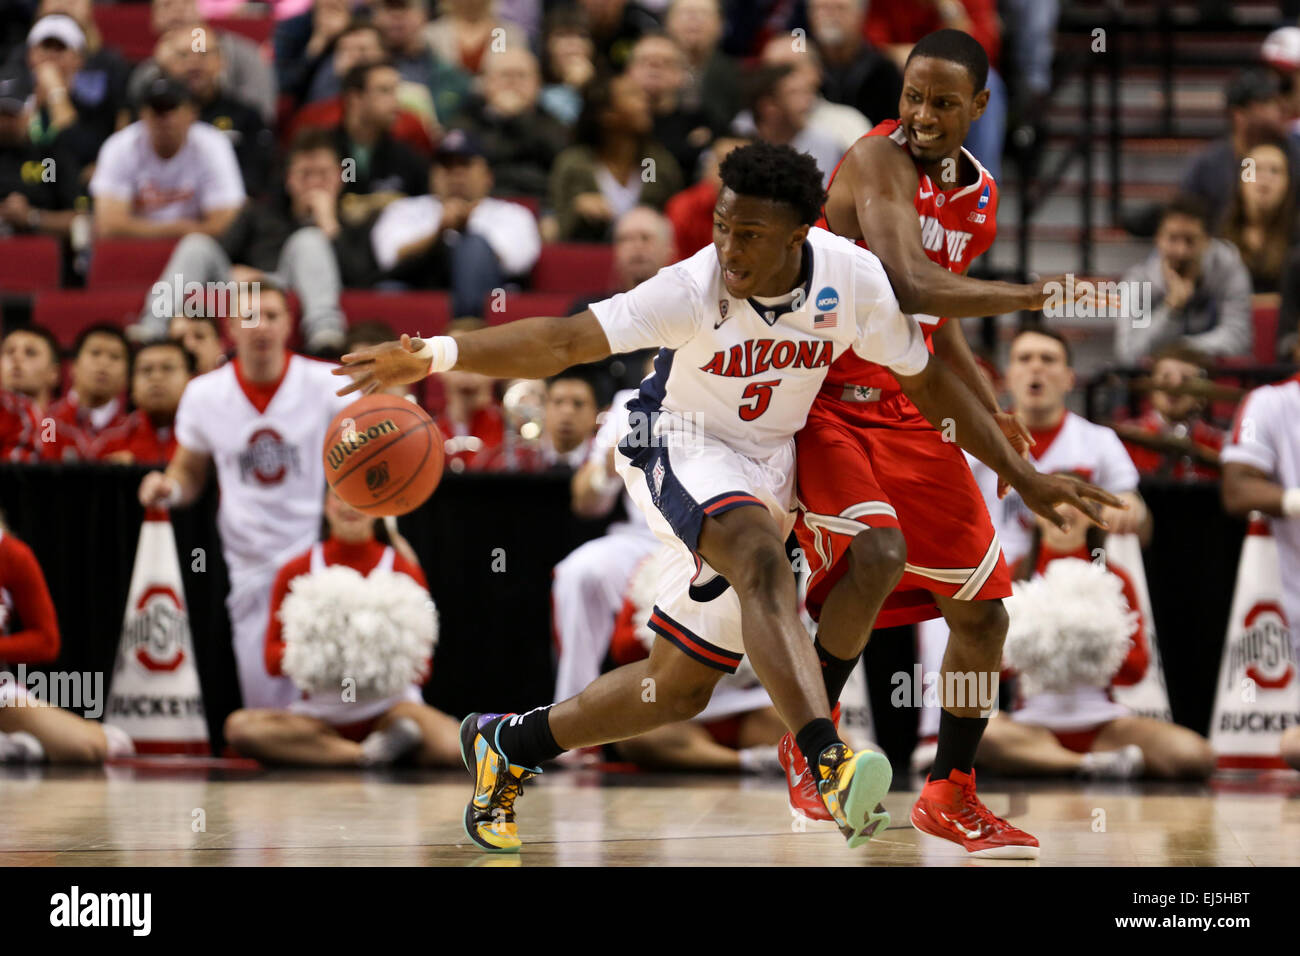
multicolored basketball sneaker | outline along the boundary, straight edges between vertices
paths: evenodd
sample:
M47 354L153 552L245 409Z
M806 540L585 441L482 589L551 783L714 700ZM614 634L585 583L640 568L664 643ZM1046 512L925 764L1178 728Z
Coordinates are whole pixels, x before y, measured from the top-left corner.
M976 795L974 770L969 775L953 768L947 780L928 779L910 814L912 825L923 833L944 839L961 846L973 857L1003 859L1038 859L1039 843L1037 839L992 813Z
M852 848L867 842L876 834L888 828L890 819L881 802L888 791L892 778L892 769L888 760L883 754L868 750L854 752L841 742L825 749L821 754L815 771L818 789L827 809Z
M833 821L817 787L817 781L809 770L808 763L799 749L792 733L787 732L778 744L778 759L785 772L790 806L795 813L812 821ZM830 717L838 730L842 707L837 701Z
M470 713L460 726L461 750L466 769L475 775L475 789L473 798L466 808L463 822L466 835L485 851L506 853L518 851L522 845L517 833L514 804L523 791L523 782L541 772L540 768L529 768L512 764L495 743L497 719L509 715Z

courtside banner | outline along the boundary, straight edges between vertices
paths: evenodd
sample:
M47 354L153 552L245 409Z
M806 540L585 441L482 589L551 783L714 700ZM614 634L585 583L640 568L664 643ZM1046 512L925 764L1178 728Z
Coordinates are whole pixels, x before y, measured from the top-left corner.
M142 523L105 719L131 736L139 753L208 754L210 749L175 539L167 513L150 510Z
M1107 557L1129 574L1137 594L1149 649L1149 663L1145 673L1137 684L1111 687L1114 699L1130 709L1137 715L1172 723L1173 719L1159 649L1159 642L1150 600L1141 549L1137 535L1130 533L1107 536L1106 543Z
M1280 757L1280 739L1285 729L1300 725L1300 680L1290 630L1283 607L1277 546L1265 521L1252 520L1243 544L1220 669L1210 739L1221 768L1286 768Z

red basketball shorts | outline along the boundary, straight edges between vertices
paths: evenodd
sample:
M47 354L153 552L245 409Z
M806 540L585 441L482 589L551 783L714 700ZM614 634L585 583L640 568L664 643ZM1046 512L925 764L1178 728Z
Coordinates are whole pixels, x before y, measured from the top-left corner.
M933 593L964 600L991 600L1011 596L1010 576L983 499L960 448L932 429L895 429L854 424L850 405L821 398L813 406L807 423L796 438L799 512L795 530L810 571L806 605L815 620L829 592L848 567L845 555L854 536L870 528L900 528L907 548L906 571L893 593L885 600L876 627L900 626L940 616Z

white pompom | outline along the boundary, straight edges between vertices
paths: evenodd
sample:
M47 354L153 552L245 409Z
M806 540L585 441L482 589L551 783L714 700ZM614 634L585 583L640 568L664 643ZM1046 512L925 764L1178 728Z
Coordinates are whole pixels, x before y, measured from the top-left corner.
M1121 580L1102 566L1082 559L1068 558L1052 561L1041 576L1013 584L1013 596L1005 601L1010 621L1004 652L1007 663L1022 675L1024 696L1045 692L1063 693L1080 686L1107 687L1129 651L1137 614L1128 607Z
M303 692L337 695L347 678L354 682L358 701L393 696L421 678L437 640L437 611L427 591L409 576L399 572L376 570L367 577L346 565L334 565L294 579L279 611L285 648L281 668Z

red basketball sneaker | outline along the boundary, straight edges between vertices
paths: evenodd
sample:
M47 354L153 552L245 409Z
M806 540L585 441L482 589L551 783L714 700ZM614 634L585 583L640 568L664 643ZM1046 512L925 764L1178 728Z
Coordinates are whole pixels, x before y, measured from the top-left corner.
M786 774L790 806L796 814L815 821L834 821L819 792L815 776L809 770L808 764L796 744L793 734L787 733L778 744L778 759ZM841 709L837 701L830 717L838 729Z
M993 814L976 795L974 771L968 775L954 768L946 780L935 781L928 779L910 814L912 825L921 832L948 840L962 847L974 857L1005 859L1037 859L1039 855L1038 839Z

